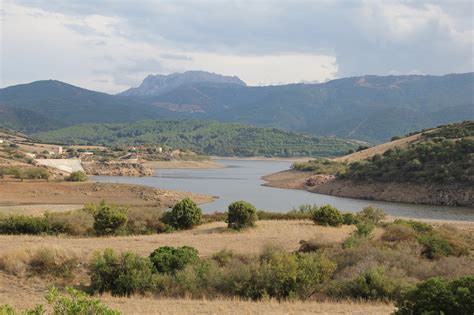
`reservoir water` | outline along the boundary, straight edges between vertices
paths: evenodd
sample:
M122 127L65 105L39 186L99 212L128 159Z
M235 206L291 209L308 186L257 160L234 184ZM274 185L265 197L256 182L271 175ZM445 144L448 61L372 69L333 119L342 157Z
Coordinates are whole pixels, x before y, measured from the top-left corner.
M418 218L423 218L453 220L474 221L474 208L437 206L429 205L418 205L390 202L372 201L338 197L312 193L306 191L275 188L262 186L264 182L260 177L290 168L291 162L283 161L224 160L217 160L217 162L225 164L227 168L217 169L158 169L153 177L118 177L96 176L91 179L100 182L108 182L137 184L168 189L184 191L210 195L220 197L215 201L201 206L204 212L225 211L231 202L239 200L245 200L255 205L258 209L279 212L285 212L297 207L302 204L315 204L319 205L330 204L344 211L351 212L356 212L367 206L374 206L382 208L390 215Z

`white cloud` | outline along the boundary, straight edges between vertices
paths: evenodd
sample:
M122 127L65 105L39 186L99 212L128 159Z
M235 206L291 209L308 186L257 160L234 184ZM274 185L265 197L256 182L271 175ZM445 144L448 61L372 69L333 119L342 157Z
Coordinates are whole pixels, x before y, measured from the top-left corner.
M336 77L368 74L413 73L437 74L473 71L473 2L463 2L387 1L337 2L331 1L302 1L297 3L284 1L171 1L13 0L3 0L1 25L1 86L52 78L93 89L110 92L119 92L139 83L148 74L190 70L205 70L230 75L237 75L251 85L329 80Z

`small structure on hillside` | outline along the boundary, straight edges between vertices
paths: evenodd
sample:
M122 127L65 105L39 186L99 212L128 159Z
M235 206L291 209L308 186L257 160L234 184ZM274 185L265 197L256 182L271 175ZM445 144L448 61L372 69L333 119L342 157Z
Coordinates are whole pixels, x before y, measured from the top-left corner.
M50 154L59 155L61 155L63 153L63 149L62 146L55 146L50 148Z
M0 139L0 144L3 144L4 142L4 140L2 139Z

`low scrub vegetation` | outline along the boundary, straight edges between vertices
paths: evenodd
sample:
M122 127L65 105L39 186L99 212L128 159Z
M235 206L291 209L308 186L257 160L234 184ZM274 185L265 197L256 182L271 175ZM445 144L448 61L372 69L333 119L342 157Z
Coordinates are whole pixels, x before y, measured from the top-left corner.
M8 175L12 176L22 181L26 179L39 179L48 180L52 176L46 168L38 167L0 167L0 178L3 178Z
M47 303L52 310L52 314L89 314L112 315L120 315L121 312L114 310L103 304L97 299L91 297L85 293L72 288L66 288L66 293L61 293L57 288L53 287L48 292L46 296ZM34 308L26 310L20 311L15 310L14 308L8 305L0 305L0 314L5 315L41 315L46 314L46 307L42 304L37 304Z
M327 159L319 158L317 159L311 160L307 162L296 162L292 164L291 168L295 170L308 172L312 172L316 174L327 174L325 175L341 174L345 173L347 168L347 164L345 163L334 161Z
M72 172L69 176L65 177L66 182L67 181L78 182L82 182L87 180L88 178L85 172L81 171L74 171L76 172Z

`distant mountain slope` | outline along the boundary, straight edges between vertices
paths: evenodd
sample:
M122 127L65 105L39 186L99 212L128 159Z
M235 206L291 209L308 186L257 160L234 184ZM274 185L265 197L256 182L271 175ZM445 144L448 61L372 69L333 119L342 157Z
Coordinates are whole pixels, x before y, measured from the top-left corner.
M89 122L123 122L154 118L161 116L158 110L138 101L80 88L63 82L52 80L45 80L0 89L0 111L8 113L9 117L0 117L0 124L26 132L55 129L80 123Z
M393 136L439 125L474 118L474 73L456 74L441 76L367 76L339 79L320 84L300 84L254 87L247 86L237 78L221 76L198 71L189 78L190 74L172 76L147 78L140 87L122 94L135 96L112 95L86 90L56 81L42 81L0 89L0 108L28 110L39 115L38 121L24 123L18 118L15 128L25 131L50 130L58 122L58 127L90 122L123 122L162 118L178 118L203 119L243 123L264 127L273 127L316 135L365 140L374 143L385 142Z
M236 77L225 76L213 73L202 71L188 71L183 73L175 73L168 75L150 75L146 77L140 86L136 88L131 88L119 94L121 95L128 96L156 96L179 87L197 83L222 84L234 84L244 86L246 86L245 82Z
M148 144L155 144L166 145L173 148L188 149L200 153L211 155L234 156L278 156L282 157L297 156L331 156L343 154L356 147L356 143L334 138L318 138L284 131L272 128L258 128L246 125L236 124L226 124L213 121L183 120L159 120L157 121L144 121L131 124L85 124L47 132L39 133L32 135L35 139L50 143L77 144L101 144L112 145L125 144L129 145Z

